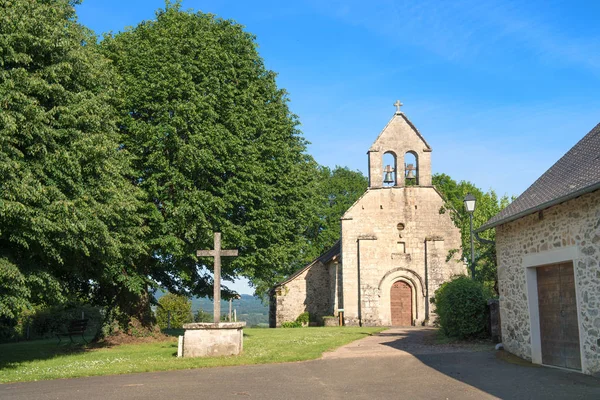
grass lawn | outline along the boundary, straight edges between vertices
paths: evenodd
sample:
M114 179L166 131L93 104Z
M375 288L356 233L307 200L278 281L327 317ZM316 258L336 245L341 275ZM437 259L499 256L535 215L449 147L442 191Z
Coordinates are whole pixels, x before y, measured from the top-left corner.
M349 327L328 328L316 327L314 328L279 329L244 329L244 353L238 356L211 358L176 358L177 344L176 338L163 342L118 345L113 347L95 347L78 344L63 343L57 347L57 340L44 340L4 344L0 345L0 383L42 380L88 376L105 375L223 366L258 364L307 360L319 358L324 352L380 331L385 328Z

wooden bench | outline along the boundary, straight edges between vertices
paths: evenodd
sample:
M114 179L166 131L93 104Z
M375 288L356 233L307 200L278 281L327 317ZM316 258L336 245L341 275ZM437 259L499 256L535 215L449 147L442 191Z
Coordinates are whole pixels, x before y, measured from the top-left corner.
M61 336L68 336L73 344L73 335L81 335L82 339L86 344L88 343L83 336L87 328L88 319L77 319L70 322L67 332L63 333L57 333L56 335L59 340L58 344L62 343L61 342Z

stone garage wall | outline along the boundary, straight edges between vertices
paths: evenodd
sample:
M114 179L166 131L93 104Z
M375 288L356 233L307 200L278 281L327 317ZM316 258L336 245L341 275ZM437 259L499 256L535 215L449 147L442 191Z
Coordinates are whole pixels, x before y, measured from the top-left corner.
M600 190L591 193L506 224L497 227L496 232L502 339L507 350L525 359L532 360L531 341L531 332L526 285L526 272L522 262L525 256L554 250L577 247L578 258L572 261L576 277L576 289L580 307L578 317L583 349L582 362L585 374L600 374Z

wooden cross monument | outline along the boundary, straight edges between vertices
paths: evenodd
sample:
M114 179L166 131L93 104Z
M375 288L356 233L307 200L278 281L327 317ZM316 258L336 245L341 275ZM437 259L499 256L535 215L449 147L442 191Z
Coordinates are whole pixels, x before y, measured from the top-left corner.
M238 250L221 250L221 232L214 232L214 250L197 250L197 257L214 257L214 309L214 323L216 324L220 323L220 311L221 289L221 256L238 256Z

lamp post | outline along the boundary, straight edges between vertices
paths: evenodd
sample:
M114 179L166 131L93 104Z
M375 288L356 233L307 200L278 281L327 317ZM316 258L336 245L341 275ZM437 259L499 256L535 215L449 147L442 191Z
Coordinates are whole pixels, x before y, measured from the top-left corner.
M475 277L475 270L474 253L473 230L473 215L476 205L476 198L469 192L464 199L465 210L469 213L470 221L470 234L471 256L471 261L470 266L472 279L476 278Z

